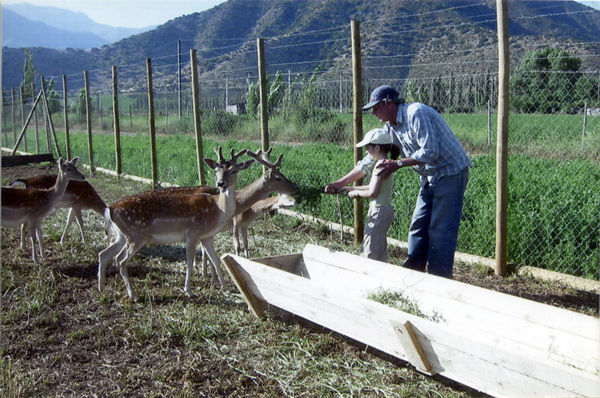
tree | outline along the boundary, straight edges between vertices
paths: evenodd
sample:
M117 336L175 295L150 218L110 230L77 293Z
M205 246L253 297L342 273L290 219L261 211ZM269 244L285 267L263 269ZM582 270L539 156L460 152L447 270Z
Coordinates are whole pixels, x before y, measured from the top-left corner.
M581 59L569 55L566 51L549 47L542 49L528 52L513 75L511 81L511 95L513 108L520 112L529 113L539 112L544 113L571 112L575 104L575 99L572 94L581 75L579 71L581 64Z
M33 54L29 49L25 48L23 74L23 79L21 84L23 85L23 96L20 100L24 103L29 103L35 96L34 90L34 86L36 79L37 73L33 64Z
M52 77L49 81L44 79L45 80L46 94L50 115L59 111L61 107L60 100L60 96L58 92L54 89L55 83L54 79Z

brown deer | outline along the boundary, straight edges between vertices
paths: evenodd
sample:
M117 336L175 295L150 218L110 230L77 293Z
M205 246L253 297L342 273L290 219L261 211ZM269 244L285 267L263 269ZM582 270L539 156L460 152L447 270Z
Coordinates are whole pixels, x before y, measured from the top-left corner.
M238 172L249 167L255 160L237 163L237 159L247 151L237 153L232 149L231 160L227 161L223 158L221 147L217 148L218 161L208 158L204 159L207 165L215 170L219 194L212 194L200 192L174 192L170 189L150 191L122 199L107 208L104 215L110 222L111 232L114 237L112 243L99 254L98 287L101 292L105 284L105 270L109 260L115 257L130 299L136 301L138 297L128 276L127 263L145 244L162 244L180 242L185 242L187 263L185 290L186 294L191 295L191 284L198 240L202 243L204 249L208 254L214 268L213 281L217 278L223 288L224 282L220 269L220 261L214 249L214 235L222 230L223 226L229 223L235 212L236 206L236 197L235 186L237 182Z
M103 216L105 210L107 206L92 185L87 181L70 180L67 185L66 190L60 201L55 206L55 208L69 208L66 224L59 243L63 244L67 231L73 220L76 220L80 230L82 244L85 243L84 228L84 221L82 215L82 210L92 210ZM16 187L22 184L25 188L48 189L55 185L57 175L40 175L25 179L18 179L9 184L10 187ZM21 234L21 246L23 243L25 226L23 224Z
M3 227L18 227L24 225L28 228L32 247L32 257L34 262L38 264L38 258L35 246L39 244L40 256L42 260L46 260L41 225L43 220L61 200L65 193L68 184L70 180L77 181L85 180L85 176L76 168L76 164L79 158L75 157L71 161L67 161L62 158L58 159L58 174L55 183L51 189L36 189L32 188L26 189L6 188L2 187L1 223Z
M285 194L280 195L261 200L252 205L249 209L240 214L237 214L233 219L233 233L234 245L237 256L240 254L240 231L242 236L243 242L244 256L249 258L248 233L249 226L259 217L264 214L276 211L281 208L291 207L296 205L296 200L292 197Z

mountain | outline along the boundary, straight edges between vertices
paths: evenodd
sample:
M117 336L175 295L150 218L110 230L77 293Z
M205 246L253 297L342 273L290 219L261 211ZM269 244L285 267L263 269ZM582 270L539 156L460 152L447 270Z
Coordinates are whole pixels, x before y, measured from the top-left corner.
M50 26L44 23L30 20L8 9L2 9L2 45L10 47L42 47L59 49L66 48L88 48L99 47L108 44L109 42L93 33L87 32L78 32L70 31Z
M161 71L153 79L155 85L172 83L176 72L176 45L180 40L182 55L188 55L191 48L197 49L198 65L202 80L224 81L223 76L246 77L249 73L256 74L256 39L266 38L268 73L273 74L284 65L292 73L321 69L325 74L328 70L339 75L339 64L347 65L351 53L350 20L361 20L361 41L363 58L403 55L404 70L395 73L395 77L413 77L460 72L465 63L497 58L496 2L492 0L263 0L229 0L209 10L176 18L150 31L128 37L117 42L87 51L70 49L62 51L38 48L32 49L35 68L42 76L80 74L85 70L94 70L92 84L110 87L111 65L119 65L119 86L125 89L144 86L145 59L151 57L153 69ZM599 53L600 13L574 1L522 1L509 2L511 61L514 65L527 51L544 46L557 46L581 55ZM18 86L23 63L23 49L4 48L3 53L3 84L9 87ZM597 58L583 56L582 69L597 69ZM376 72L377 68L369 68L370 73L380 73L383 78L392 71Z
M37 46L60 49L69 47L78 48L92 48L115 42L124 38L153 29L156 26L150 26L143 28L133 28L115 27L97 23L82 13L55 7L33 5L26 3L2 5L3 22L3 46L20 47L33 47ZM47 40L48 44L39 44L41 34L37 34L28 41L30 35L22 36L28 33L20 23L24 23L23 18L27 19L27 29L42 30L50 33L53 41ZM73 31L82 36L79 45L63 45L74 40L68 36L74 36ZM49 28L59 29L59 32L52 32ZM20 16L19 20L15 20L15 13ZM5 22L11 23L9 27L4 27ZM8 43L19 43L14 45Z

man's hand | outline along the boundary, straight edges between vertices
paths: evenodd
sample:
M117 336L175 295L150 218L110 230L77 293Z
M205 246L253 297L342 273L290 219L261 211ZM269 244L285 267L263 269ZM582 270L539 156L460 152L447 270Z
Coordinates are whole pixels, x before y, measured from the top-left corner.
M324 192L330 194L335 194L339 193L340 189L345 185L341 183L334 182L329 184L325 187Z
M380 171L376 175L382 178L385 179L400 168L395 160L384 159L386 160L382 160L377 164L376 168L380 169Z

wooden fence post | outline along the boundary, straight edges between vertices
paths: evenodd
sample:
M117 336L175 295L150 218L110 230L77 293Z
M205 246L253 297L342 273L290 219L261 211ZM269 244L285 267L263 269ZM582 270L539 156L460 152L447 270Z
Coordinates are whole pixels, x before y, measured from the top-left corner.
M24 84L20 84L19 87L20 109L21 125L24 126L25 124L25 117L24 113L25 113L24 105L25 99L25 95ZM28 151L27 142L27 137L26 130L25 128L23 137L24 151L26 152Z
M356 20L351 20L352 62L353 84L353 126L354 144L359 143L362 139L363 134L362 125L362 106L363 102L362 95L362 80L361 57L360 26L360 22ZM364 221L362 200L358 198L353 201L354 205L354 232L355 230L354 240L355 244L359 244L363 242L364 228ZM354 165L362 159L362 149L358 148L354 145ZM362 178L354 183L355 186L363 184Z
M157 160L156 147L155 124L154 104L153 97L152 69L151 64L151 58L146 58L147 76L148 104L148 118L150 139L151 151L152 177L153 185L154 189L158 188L158 173Z
M51 145L50 141L51 141L50 137L53 139L54 145L57 155L57 157L62 157L61 152L58 143L49 106L45 88L45 80L43 76L41 76L41 90L43 103L47 118L47 124L49 127L49 131L47 131L48 143L48 150L51 154Z
M116 162L115 169L118 179L121 179L122 169L121 146L120 133L120 120L119 115L118 94L117 71L117 66L113 64L112 69L112 78L113 100L113 121L115 144L115 160Z
M197 154L198 176L200 185L206 185L205 171L203 159L203 147L201 125L201 118L199 102L199 88L197 67L196 50L191 48L190 53L191 74L192 84L192 96L194 120L195 136L196 138Z
M13 133L13 146L16 142L17 138L16 126L15 119L16 121L15 108L15 92L14 88L11 88L11 118Z
M499 78L497 132L497 165L496 188L496 228L495 273L502 276L506 275L507 267L507 180L509 104L509 42L508 19L508 0L496 0L498 28Z
M62 74L63 92L63 98L64 118L65 138L66 152L66 156L69 161L72 157L71 150L70 137L68 117L68 104L67 81L67 76Z
M91 172L94 173L95 169L93 151L92 126L92 118L91 101L89 85L89 80L88 71L84 70L85 96L86 115L87 125L88 142L89 160Z
M264 47L264 38L257 38L257 45L258 68L259 76L259 91L260 105L261 127L261 133L262 149L265 153L269 148L268 115L267 92L267 80ZM267 169L263 166L263 172Z

